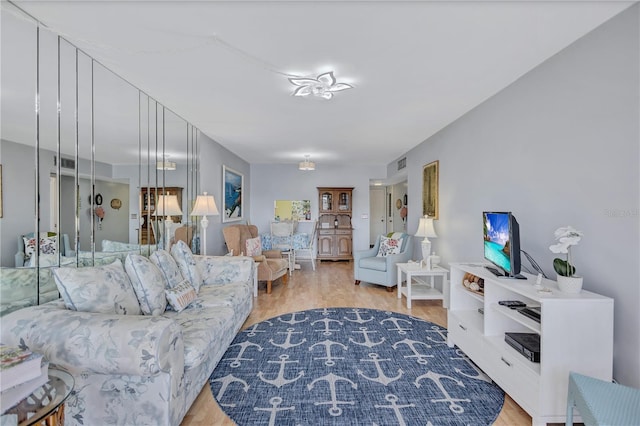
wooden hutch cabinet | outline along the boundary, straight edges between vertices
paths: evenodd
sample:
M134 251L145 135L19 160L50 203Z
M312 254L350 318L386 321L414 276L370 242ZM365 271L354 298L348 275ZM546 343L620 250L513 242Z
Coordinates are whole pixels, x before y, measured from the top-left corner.
M318 239L317 246L318 248L317 259L322 260L352 260L352 225L351 221L352 211L352 194L353 188L318 187L319 207L318 229L317 231Z
M182 187L173 187L155 188L144 187L140 189L140 208L142 220L143 221L140 230L140 244L155 244L156 242L154 232L150 223L156 220L161 221L165 218L153 216L158 198L158 195L177 195L178 203L182 209ZM182 219L182 216L172 216L172 221L175 223L180 223Z

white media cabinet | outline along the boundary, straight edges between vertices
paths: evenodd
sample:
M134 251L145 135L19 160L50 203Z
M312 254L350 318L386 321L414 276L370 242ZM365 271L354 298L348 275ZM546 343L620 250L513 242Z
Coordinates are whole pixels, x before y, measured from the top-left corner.
M450 297L448 313L448 346L456 345L518 404L531 415L533 426L565 421L569 373L573 371L608 381L612 380L613 344L613 299L583 290L580 294L568 294L560 292L555 281L543 279L542 286L550 288L552 293L539 292L535 286L536 277L525 273L526 280L497 277L487 270L482 263L451 263L450 268ZM541 346L540 363L531 362L504 341L505 332L539 333ZM541 323L537 322L518 312L498 304L500 300L520 300L529 306L541 306ZM465 272L484 278L484 295L468 291L462 284Z

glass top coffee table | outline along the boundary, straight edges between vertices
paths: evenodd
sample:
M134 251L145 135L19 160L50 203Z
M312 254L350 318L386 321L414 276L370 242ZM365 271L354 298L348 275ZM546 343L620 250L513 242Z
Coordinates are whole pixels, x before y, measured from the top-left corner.
M17 415L18 426L28 425L43 424L49 426L64 426L64 403L73 390L74 384L74 379L70 374L61 370L50 368L48 372L49 380L46 384L37 389L29 396L2 415L13 414Z

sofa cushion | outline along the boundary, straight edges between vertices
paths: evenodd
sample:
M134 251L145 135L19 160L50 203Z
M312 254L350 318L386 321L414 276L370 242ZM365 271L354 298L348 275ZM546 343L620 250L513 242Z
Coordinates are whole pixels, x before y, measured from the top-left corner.
M144 256L136 254L129 254L125 261L125 269L129 277L139 303L142 313L146 315L160 315L165 311L167 303L165 292L164 278L159 268Z
M165 291L167 301L176 312L179 312L185 309L192 302L197 298L197 294L195 290L191 284L185 279L183 282L173 288L167 289Z
M380 239L380 243L378 252L376 256L379 257L385 257L392 254L400 254L403 241L402 237L401 239L388 238L381 235Z
M361 268L375 270L385 272L386 270L386 259L383 257L369 257L360 259L358 266Z
M236 333L236 325L232 322L234 317L234 308L222 306L215 309L207 308L201 308L194 304L181 312L167 311L163 316L173 320L181 326L184 345L184 362L185 370L196 367L210 358L212 353L220 346L221 342L231 342Z
M141 311L137 298L128 276L125 271L121 261L118 259L111 264L102 266L80 268L64 267L55 269L53 273L56 285L65 302L66 307L71 310L86 312L129 315L140 315Z
M167 250L159 250L150 255L149 259L160 269L164 279L165 288L173 288L182 283L185 279L182 274L175 260Z
M184 241L180 240L171 247L171 253L175 260L181 272L183 277L189 281L198 294L203 281L201 273L197 266L196 261L188 245Z

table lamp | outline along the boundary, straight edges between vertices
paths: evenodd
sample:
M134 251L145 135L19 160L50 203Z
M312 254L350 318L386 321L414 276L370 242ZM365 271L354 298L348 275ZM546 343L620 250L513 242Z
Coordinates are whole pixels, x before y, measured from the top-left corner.
M209 222L206 216L216 216L220 214L218 210L213 195L207 195L207 192L204 192L203 195L198 195L194 206L190 214L192 216L202 216L201 223L203 231L203 247L202 254L206 256L206 230L208 226Z
M425 216L420 218L418 227L415 237L424 237L421 244L423 260L427 263L431 252L431 241L427 238L438 238L434 228L433 219L428 217L429 216Z
M178 202L177 195L159 195L157 201L156 208L153 213L153 216L157 216L166 217L164 224L167 238L165 239L164 248L168 250L172 237L172 230L173 222L170 216L182 216L182 211Z

